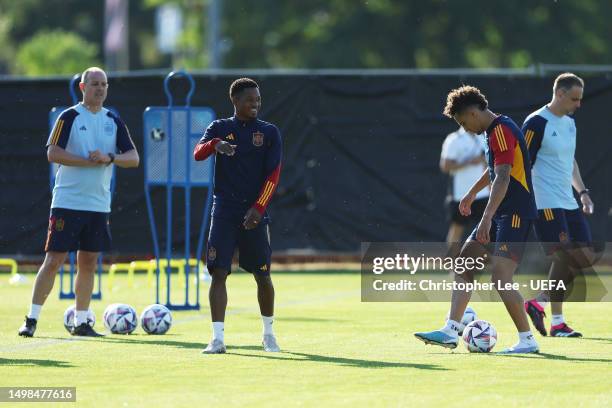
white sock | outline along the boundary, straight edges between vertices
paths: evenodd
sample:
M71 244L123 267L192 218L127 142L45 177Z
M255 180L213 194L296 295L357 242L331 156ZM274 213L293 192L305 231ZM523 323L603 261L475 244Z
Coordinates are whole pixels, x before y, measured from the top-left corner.
M446 323L445 327L440 330L449 336L458 337L458 333L462 325L460 323L453 320L449 319Z
M28 318L32 318L38 320L42 306L42 305L35 304L31 304L29 312L27 316Z
M536 342L534 337L531 331L527 331L525 332L519 332L519 344L532 344Z
M214 322L212 323L213 327L213 339L216 339L222 341L220 342L224 342L224 322Z
M86 310L84 311L76 310L75 317L75 327L77 327L84 323L87 323L87 317L88 311Z
M564 314L559 314L557 315L553 314L552 317L551 321L551 325L554 326L561 324L565 322L563 315Z
M274 317L272 316L266 316L262 315L263 327L263 335L274 335L273 330L273 325Z

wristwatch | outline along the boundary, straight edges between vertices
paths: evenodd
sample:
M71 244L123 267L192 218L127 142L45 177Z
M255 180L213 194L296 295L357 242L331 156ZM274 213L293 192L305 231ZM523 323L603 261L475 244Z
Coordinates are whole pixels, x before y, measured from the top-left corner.
M583 194L587 194L587 196L590 192L590 190L589 189L585 189L579 192L579 196L582 196Z
M108 153L109 159L110 157L110 162L106 165L109 165L113 163L115 159L115 154L113 153Z

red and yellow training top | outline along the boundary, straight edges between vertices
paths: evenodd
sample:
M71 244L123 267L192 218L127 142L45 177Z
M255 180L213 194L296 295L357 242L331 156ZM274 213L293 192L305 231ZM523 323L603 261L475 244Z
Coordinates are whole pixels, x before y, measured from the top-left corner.
M512 166L510 177L510 181L506 195L497 210L496 216L509 215L517 215L525 219L537 219L537 214L531 178L531 168L528 150L522 132L512 119L503 115L499 115L493 121L486 132L486 154L491 182L495 179L494 169L496 165L508 164Z

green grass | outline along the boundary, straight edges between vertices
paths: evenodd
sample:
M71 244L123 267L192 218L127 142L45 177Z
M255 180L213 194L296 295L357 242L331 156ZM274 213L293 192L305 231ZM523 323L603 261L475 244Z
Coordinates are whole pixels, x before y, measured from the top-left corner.
M57 284L43 310L35 339L22 339L15 334L28 307L33 275L28 275L29 283L23 286L8 286L6 274L0 275L0 386L77 386L77 406L131 407L262 406L450 406L490 405L499 406L607 406L612 405L612 329L609 303L567 304L567 316L586 336L582 339L555 339L538 337L542 354L526 356L501 356L490 354L468 354L462 346L453 352L418 342L412 335L414 331L434 329L441 326L448 307L447 303L361 303L359 274L275 274L274 279L277 293L276 334L283 352L275 355L261 351L261 323L258 311L254 281L250 275L236 273L229 278L229 306L226 321L227 355L203 355L199 353L211 337L205 287L202 292L203 309L198 312L174 312L174 325L166 336L148 336L139 328L130 336L110 335L103 339L77 339L69 337L62 324L62 313L71 302L57 300ZM124 275L117 277L118 289L104 292L104 301L92 303L99 320L105 306L113 302L130 303L139 312L155 299L143 276L137 276L135 289L127 289ZM516 342L516 333L501 303L474 303L478 316L493 323L499 334L497 351Z

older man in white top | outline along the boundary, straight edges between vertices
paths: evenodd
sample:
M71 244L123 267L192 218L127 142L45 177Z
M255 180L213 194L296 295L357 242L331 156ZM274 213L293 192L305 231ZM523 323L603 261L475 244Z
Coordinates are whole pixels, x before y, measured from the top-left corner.
M56 273L64 262L69 251L77 250L77 263L78 271L75 282L76 304L75 325L71 334L81 336L101 336L87 324L87 314L93 288L95 268L100 252L109 250L111 242L109 223L111 196L110 187L113 165L124 167L138 167L139 157L126 126L119 117L102 106L107 96L108 83L106 73L98 67L91 67L84 71L79 85L83 95L82 102L62 112L55 124L47 143L47 155L49 162L60 164L56 177L49 221L47 240L45 246L46 255L35 281L30 310L18 334L25 337L33 337L41 309L54 284Z

